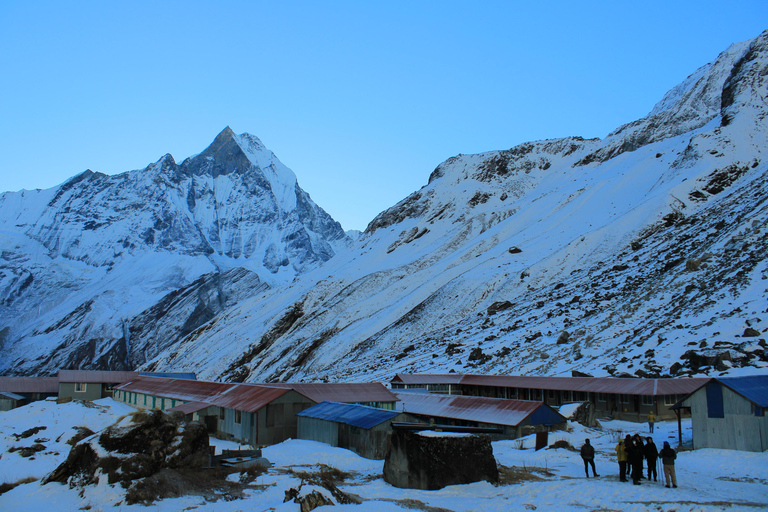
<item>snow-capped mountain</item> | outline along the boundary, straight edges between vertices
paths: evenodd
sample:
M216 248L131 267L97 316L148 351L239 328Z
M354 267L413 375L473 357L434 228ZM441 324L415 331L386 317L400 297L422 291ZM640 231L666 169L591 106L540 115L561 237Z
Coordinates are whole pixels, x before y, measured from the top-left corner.
M764 331L768 325L768 269L766 265L766 225L768 210L766 103L768 64L768 32L752 41L735 44L672 90L642 119L619 128L603 140L585 140L577 137L528 143L508 150L452 157L434 169L427 185L376 217L356 244L285 288L265 291L227 311L149 364L152 369L182 368L199 372L203 377L236 380L386 379L402 371L564 374L577 370L599 375L681 375L693 373L755 371L768 366Z
M527 143L507 150L452 157L434 169L426 185L376 217L361 236L324 263L278 285L263 271L244 287L237 287L239 301L206 312L169 343L136 346L131 335L125 349L143 369L196 371L202 378L232 380L381 380L402 371L564 374L577 370L598 375L673 375L764 370L768 365L764 330L768 327L768 276L766 222L768 218L767 112L768 32L751 41L734 45L669 92L645 118L620 127L603 140L576 137ZM38 261L50 241L33 230L34 239L15 230L17 249L3 256L6 266L16 258L27 266L50 264L63 288L86 272L104 271L94 282L108 282L108 271L82 258ZM122 325L127 333L154 331L153 340L166 338L154 324L167 317L166 304L194 304L193 296L222 294L214 281L185 279L174 293L137 309ZM93 306L81 301L68 317L59 316L34 324L75 333L81 312L111 305L105 289ZM200 222L203 238L219 252L186 258L218 261L231 245L226 235L211 243L209 223ZM40 285L37 276L25 287L25 275L18 273L4 297L24 296L29 286ZM182 164L171 173L181 184L198 178L194 166ZM165 243L194 253L205 247L170 235ZM23 350L10 346L15 367L36 368ZM196 221L213 217L208 208L198 208L197 201L185 202ZM248 279L250 275L231 266L232 279ZM39 327L17 346L46 333ZM258 256L262 263L285 260ZM82 254L70 243L67 254ZM15 325L32 325L32 320L19 320ZM196 199L205 188L194 185ZM175 267L184 276L188 267Z
M3 194L0 199L0 344L3 354L0 372L36 373L67 367L123 369L138 366L233 304L259 290L280 286L332 257L338 249L351 242L339 225L298 186L295 175L252 135L237 135L226 127L202 153L177 164L170 154L144 169L111 176L87 171L52 189Z

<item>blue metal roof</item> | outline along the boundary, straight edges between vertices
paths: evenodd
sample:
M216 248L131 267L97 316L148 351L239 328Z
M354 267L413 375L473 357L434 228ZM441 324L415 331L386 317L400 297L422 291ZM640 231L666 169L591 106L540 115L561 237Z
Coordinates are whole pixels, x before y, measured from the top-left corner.
M400 414L400 412L359 405L324 401L297 414L300 416L342 423L362 428L371 428L391 419Z
M754 403L760 407L768 408L768 375L758 375L756 376L732 377L720 377L716 379L721 383Z

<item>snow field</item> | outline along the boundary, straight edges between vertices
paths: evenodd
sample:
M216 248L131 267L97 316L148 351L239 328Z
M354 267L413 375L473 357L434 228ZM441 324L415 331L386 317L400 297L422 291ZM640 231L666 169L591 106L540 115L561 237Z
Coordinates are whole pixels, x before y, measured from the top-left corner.
M588 437L596 449L596 462L599 478L585 478L581 459L577 451L562 449L533 450L536 436L493 442L494 454L499 464L532 476L520 482L497 486L482 482L430 491L394 488L381 478L383 461L364 459L350 451L307 440L291 440L263 449L264 454L275 466L246 487L243 500L207 502L196 496L163 500L148 507L124 505L124 489L103 482L82 490L55 483L41 486L39 481L21 485L0 496L0 510L7 512L44 508L48 510L133 510L167 512L201 509L208 511L234 512L245 510L298 511L300 506L292 502L283 503L286 489L300 485L299 479L288 471L316 471L319 463L353 474L339 489L360 496L364 501L359 505L335 505L333 511L380 512L412 510L423 505L453 511L555 510L560 511L606 510L682 512L727 510L736 511L768 508L768 453L753 453L713 449L680 452L676 463L679 489L668 489L660 482L644 482L639 486L619 482L614 448L618 438L635 433L648 436L648 425L619 421L604 421L600 428L588 428L569 422L569 431L550 432L549 443L564 439L577 450ZM98 432L134 409L110 399L103 399L89 406L79 402L58 405L54 402L41 402L0 414L0 479L10 483L29 476L41 479L67 457L69 446L64 444L80 425ZM38 437L51 437L46 449L30 461L6 450L12 446L28 446ZM653 439L660 448L665 440L677 447L677 422L656 422ZM36 426L47 426L46 430L17 443L12 435ZM217 450L238 448L238 443L211 439ZM691 420L682 422L684 445L691 442ZM314 489L305 483L302 495ZM330 493L322 488L313 488L329 497Z

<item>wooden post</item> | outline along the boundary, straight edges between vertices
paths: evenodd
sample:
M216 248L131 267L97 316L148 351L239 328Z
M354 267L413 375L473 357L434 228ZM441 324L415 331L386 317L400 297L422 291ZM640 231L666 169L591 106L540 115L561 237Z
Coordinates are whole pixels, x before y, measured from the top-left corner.
M682 445L682 435L681 414L681 409L679 408L674 410L677 416L678 424L678 449L683 446Z

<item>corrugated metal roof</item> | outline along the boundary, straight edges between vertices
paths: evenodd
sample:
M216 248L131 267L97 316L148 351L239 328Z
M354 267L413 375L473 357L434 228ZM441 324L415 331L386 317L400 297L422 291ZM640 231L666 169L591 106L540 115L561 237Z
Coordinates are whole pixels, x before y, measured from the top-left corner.
M0 391L0 396L10 399L15 400L24 400L25 398L24 396L16 394L16 393L4 391Z
M182 404L166 410L169 412L180 411L186 414L191 414L202 410L208 408L213 404L201 402L187 402L189 403Z
M326 401L350 403L373 402L394 402L398 399L392 392L380 383L264 383L259 385L274 387L289 388L301 394L318 403Z
M659 379L597 377L558 377L536 376L482 375L457 375L399 374L391 382L410 384L454 384L499 387L513 387L531 389L554 390L569 390L574 391L658 396L673 394L688 394L706 382L707 378Z
M0 391L5 391L17 393L47 393L58 394L58 377L0 377Z
M172 378L190 380L196 380L196 373L174 372L145 372L142 371L138 372L139 376L143 376L163 378Z
M200 381L193 381L181 379L171 379L151 377L137 377L131 381L116 387L115 389L151 395L188 401L209 402L215 397L223 393L235 385L230 384Z
M350 404L326 401L298 413L299 416L321 419L368 429L387 421L401 414L399 411L386 410L357 404Z
M436 383L443 384L458 384L464 376L463 374L398 374L389 382L394 383L399 383L411 385L432 384ZM434 378L439 378L441 382L435 382Z
M193 402L203 402L221 407L241 410L247 412L254 412L291 390L289 389L246 384L222 383L150 377L138 377L132 381L121 385L115 388L120 390Z
M68 383L106 383L110 384L127 382L137 377L137 372L129 371L103 371L81 370L59 370L58 375L59 382Z
M463 420L498 425L517 426L541 407L550 408L542 402L536 401L514 400L469 396L421 393L395 393L400 400L403 412L422 415Z
M760 407L768 408L768 375L759 375L757 376L729 377L721 377L716 379L726 386L754 403Z
M287 389L245 384L233 385L232 389L212 399L211 403L218 406L249 412L255 412L283 395L291 391Z

